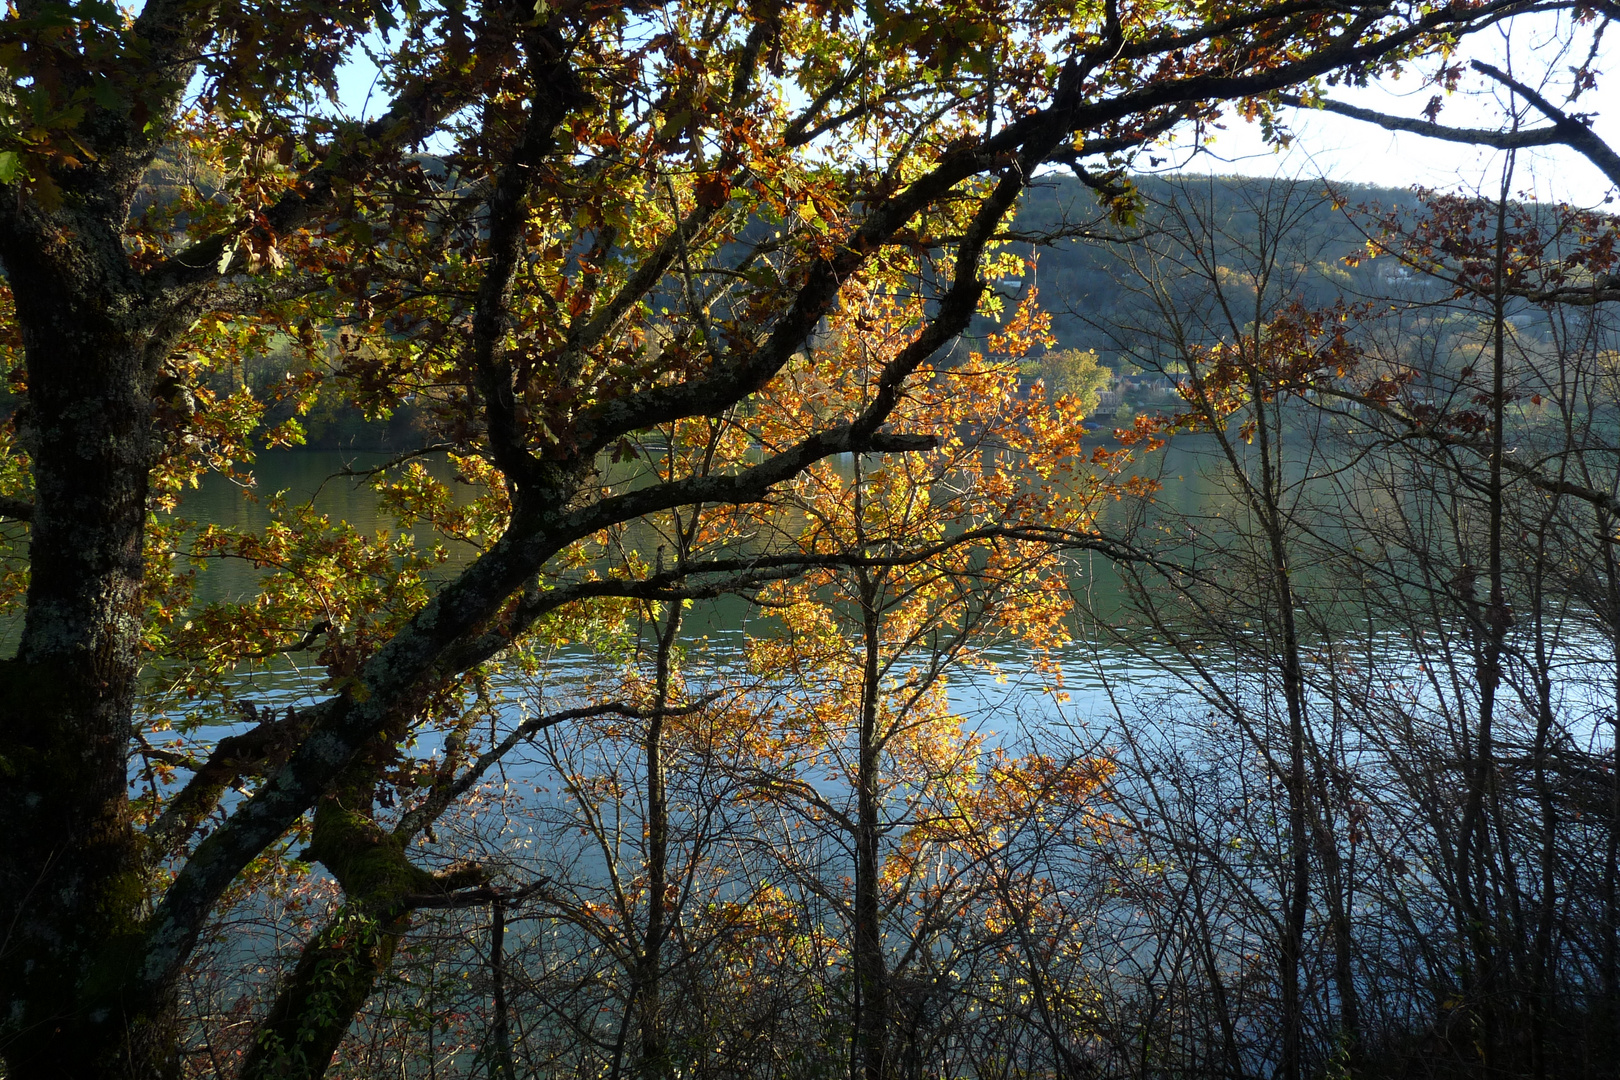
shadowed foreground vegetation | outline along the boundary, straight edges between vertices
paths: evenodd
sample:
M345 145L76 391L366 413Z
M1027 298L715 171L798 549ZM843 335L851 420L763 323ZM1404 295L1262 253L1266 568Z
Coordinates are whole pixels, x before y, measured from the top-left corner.
M1613 1077L1620 1054L1620 630L1616 217L1522 199L1526 148L1563 147L1620 185L1620 158L1589 126L1612 4L961 0L560 2L146 0L140 7L19 0L0 17L0 354L7 376L0 447L0 1075L9 1080L549 1078ZM1330 183L1144 179L1165 137L1243 116L1280 141L1300 107L1501 151L1494 189L1450 194L1335 191ZM384 449L307 501L256 486L272 455L307 446ZM1423 119L1370 115L1332 95L1399 69L1435 83ZM1505 108L1498 129L1448 127L1452 90L1489 90ZM1460 60L1477 34L1505 43L1510 69ZM376 71L363 117L343 102L349 75ZM370 493L363 516L327 511L341 484Z

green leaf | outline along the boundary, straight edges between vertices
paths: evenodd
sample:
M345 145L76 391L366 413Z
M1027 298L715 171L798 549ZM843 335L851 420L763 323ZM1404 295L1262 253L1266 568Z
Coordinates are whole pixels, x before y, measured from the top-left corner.
M20 160L16 151L2 151L0 155L0 183L12 183L20 173Z
M116 110L123 104L124 96L110 79L97 79L92 83L91 92L92 96L99 106L111 110Z

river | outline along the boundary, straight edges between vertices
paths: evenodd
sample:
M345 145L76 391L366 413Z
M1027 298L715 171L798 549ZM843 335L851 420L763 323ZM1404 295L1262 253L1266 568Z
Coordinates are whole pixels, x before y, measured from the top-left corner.
M1174 658L1106 643L1077 623L1076 640L1057 657L1064 697L1048 694L1051 678L1029 671L1029 656L1015 646L991 649L994 668L966 668L951 676L951 706L981 728L1078 723L1085 716L1114 713L1121 695L1167 688L1166 666ZM257 483L250 491L214 473L185 495L177 513L191 520L249 530L261 529L271 521L268 498L280 493L290 506L307 502L319 513L343 520L366 534L395 530L394 520L381 510L367 478L344 474L371 468L387 460L386 455L319 451L291 451L263 455L253 470ZM1191 439L1175 443L1153 459L1166 484L1159 497L1183 511L1222 499L1220 488L1202 472L1214 447L1207 440ZM688 619L689 634L705 639L705 649L716 659L740 652L752 611L743 600L731 598L705 604ZM243 560L213 559L200 571L195 594L198 603L244 601L257 591L260 572ZM1073 585L1092 613L1118 612L1120 579L1102 556L1086 556L1073 574ZM294 665L255 675L251 692L274 705L306 699L316 691L314 674ZM560 674L583 669L594 659L586 649L561 649L553 658ZM441 456L424 462L440 479L449 480L453 471ZM467 547L450 553L447 575L475 554Z
M1119 575L1105 557L1084 556L1070 578L1079 602L1072 643L1053 658L1062 683L1062 694L1054 694L1052 674L1033 671L1028 653L1008 645L989 650L994 667L965 667L952 675L949 687L952 708L979 729L1002 732L1031 727L1108 725L1126 713L1162 707L1162 698L1182 684L1174 675L1182 661L1171 649L1137 633L1128 646L1098 626L1099 620L1126 620ZM384 463L386 455L329 451L287 451L263 454L254 467L255 487L248 490L217 474L208 474L198 488L185 494L177 514L194 521L251 530L261 529L273 519L267 500L278 493L290 506L304 503L367 534L395 529L365 477L346 474ZM1144 464L1163 480L1156 502L1183 520L1217 521L1233 501L1216 469L1218 449L1211 437L1179 437ZM687 629L717 663L740 653L754 611L738 598L705 603L688 618ZM284 706L319 695L321 672L291 661L251 675L241 691L261 703ZM196 603L244 601L256 593L261 573L242 559L212 559L198 572ZM1402 632L1374 632L1361 639L1391 673L1406 671L1414 661ZM560 648L551 658L552 685L562 686L598 660L587 647ZM475 556L466 546L452 551L443 571L447 576ZM453 470L441 456L423 460L440 479L450 480ZM4 629L4 646L13 645L18 627L15 617ZM1234 662L1215 660L1214 667L1240 676ZM1107 511L1116 519L1126 510Z

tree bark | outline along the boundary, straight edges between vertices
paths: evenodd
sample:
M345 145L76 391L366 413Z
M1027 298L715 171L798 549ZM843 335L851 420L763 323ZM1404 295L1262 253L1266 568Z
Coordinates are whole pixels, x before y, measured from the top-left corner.
M317 1080L325 1074L356 1014L369 997L378 977L389 968L399 940L409 927L409 912L398 910L378 916L366 912L363 905L345 904L307 945L263 1023L258 1027L239 1074L241 1080Z
M670 1074L671 1068L661 1010L662 947L669 930L665 926L668 903L669 818L663 755L664 710L668 709L673 648L681 624L682 600L671 601L665 624L657 629L656 686L652 713L644 737L644 766L646 770L648 896L642 951L632 993L639 1013L640 1046L637 1072L645 1080L653 1080Z
M32 455L34 490L29 557L31 573L20 647L0 670L0 826L7 839L8 857L0 862L0 925L8 928L0 959L0 975L12 1010L5 1039L7 1067L12 1080L170 1073L175 1067L166 1000L129 1000L120 990L138 956L146 884L127 799L126 767L138 666L144 527L154 433L150 388L160 349L116 233L95 214L64 212L50 219L25 204L0 215L0 251L16 301L27 367L28 403L19 425Z
M880 918L878 879L881 869L879 808L880 748L877 728L878 714L880 647L876 586L867 570L858 570L862 621L863 672L859 720L857 772L856 862L852 961L857 1003L851 1073L862 1080L888 1080L889 1003Z

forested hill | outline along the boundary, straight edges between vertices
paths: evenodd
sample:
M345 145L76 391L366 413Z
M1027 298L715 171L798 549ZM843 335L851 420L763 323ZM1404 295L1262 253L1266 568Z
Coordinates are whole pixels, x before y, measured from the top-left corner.
M1031 357L1028 371L1069 392L1102 391L1111 411L1117 402L1106 394L1113 375L1128 374L1138 367L1120 346L1131 339L1130 327L1156 326L1160 321L1143 299L1144 273L1174 274L1163 256L1202 230L1218 263L1230 269L1248 265L1261 245L1275 242L1301 270L1290 281L1308 304L1327 306L1341 297L1389 291L1381 278L1393 269L1386 261L1346 267L1343 256L1362 249L1374 214L1416 203L1410 190L1335 184L1331 196L1324 181L1282 181L1236 176L1136 176L1133 180L1142 212L1131 221L1111 221L1100 195L1067 172L1053 172L1025 194L1010 231L1018 238L1009 249L1034 265L1014 290L1039 289L1039 304L1052 316L1057 345L1046 357ZM297 418L306 446L325 449L398 450L419 442L420 411L408 402L385 418L368 418L351 404L340 381L328 384ZM218 176L185 168L172 154L165 154L149 169L136 206L173 200L188 184L212 195ZM299 363L287 338L273 335L267 353L245 359L240 376L259 393L286 383ZM1057 354L1071 350L1092 350L1109 371L1076 380L1052 366ZM272 402L267 419L276 425L292 419L292 400ZM994 328L991 320L982 318L971 336L980 338Z
M1221 265L1250 262L1243 254L1276 242L1299 271L1291 281L1308 304L1330 304L1337 298L1381 291L1380 278L1394 271L1387 263L1371 262L1350 269L1341 261L1347 255L1363 249L1375 215L1416 205L1412 190L1334 183L1331 194L1323 181L1285 181L1236 176L1137 176L1133 181L1144 202L1142 216L1128 224L1108 223L1097 193L1067 173L1054 173L1024 196L1013 231L1021 237L1079 231L1083 234L1046 245L1016 243L1013 251L1037 262L1023 287L1038 286L1041 304L1051 313L1059 349L1095 349L1105 362L1117 359L1120 327L1140 320L1143 272L1174 272L1161 256L1166 250L1188 259L1187 236L1202 232ZM1162 253L1156 263L1149 255L1150 249Z

